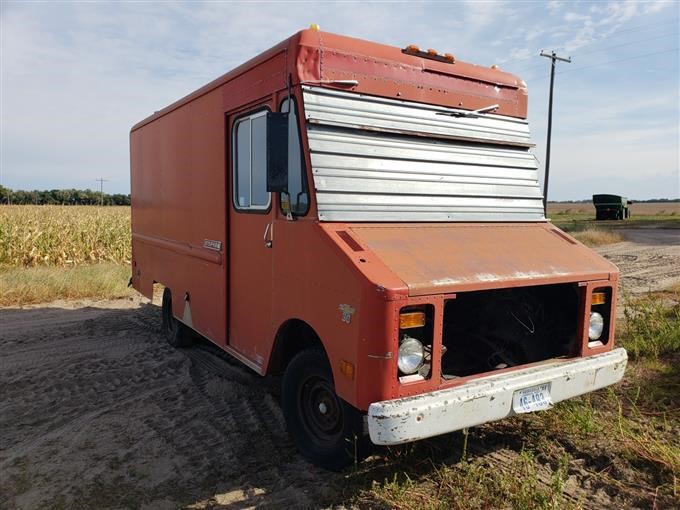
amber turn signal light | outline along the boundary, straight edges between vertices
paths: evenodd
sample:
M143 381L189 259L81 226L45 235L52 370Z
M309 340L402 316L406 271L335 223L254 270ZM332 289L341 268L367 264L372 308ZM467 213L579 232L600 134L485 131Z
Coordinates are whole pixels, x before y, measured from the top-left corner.
M353 364L345 360L341 360L340 363L340 372L351 380L355 379L354 378L354 370L355 368Z
M425 325L426 319L424 312L409 312L400 314L399 324L401 329L407 329L421 327Z
M605 292L593 292L591 302L592 305L596 305L605 304L606 300L606 296Z

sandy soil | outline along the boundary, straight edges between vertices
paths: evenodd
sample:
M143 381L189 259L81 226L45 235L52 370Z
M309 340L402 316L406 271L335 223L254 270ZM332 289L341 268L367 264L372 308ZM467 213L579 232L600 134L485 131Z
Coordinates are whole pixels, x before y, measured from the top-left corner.
M616 232L620 233L625 237L626 241L610 245L602 246L594 249L619 267L621 273L620 290L634 294L638 294L667 288L680 282L680 229L642 228L617 228Z
M157 305L138 298L108 301L61 302L0 311L0 508L180 508L318 507L320 500L331 506L342 503L343 476L316 469L297 454L286 433L278 401L278 380L261 378L206 344L179 351L169 347L159 333L161 315ZM625 231L628 241L598 249L622 268L624 285L635 293L680 280L680 247L677 242L680 231L646 230ZM517 456L516 450L480 448L477 454L500 466ZM587 496L594 506L622 505L602 489ZM583 494L574 493L574 498L583 502ZM575 491L584 484L574 480Z
M168 346L160 335L159 307L137 299L96 302L54 303L48 306L0 310L1 337L0 372L0 508L172 508L192 504L203 507L243 508L267 504L273 508L301 505L306 506L323 497L334 475L315 468L298 456L287 435L278 402L277 382L261 378L239 364L215 355L207 344L179 351Z

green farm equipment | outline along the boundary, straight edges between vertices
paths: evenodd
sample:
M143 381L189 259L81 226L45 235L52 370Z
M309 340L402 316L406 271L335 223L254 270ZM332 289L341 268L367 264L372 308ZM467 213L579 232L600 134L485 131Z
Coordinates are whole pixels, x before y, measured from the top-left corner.
M630 206L631 202L625 197L616 195L602 194L593 195L593 202L596 209L596 220L624 220L630 217Z

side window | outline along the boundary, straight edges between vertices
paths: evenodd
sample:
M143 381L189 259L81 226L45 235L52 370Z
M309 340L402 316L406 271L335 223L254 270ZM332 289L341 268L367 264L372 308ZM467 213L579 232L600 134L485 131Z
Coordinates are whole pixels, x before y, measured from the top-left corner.
M283 101L280 112L288 112L290 109L289 120L288 157L288 194L282 194L282 204L287 200L290 205L290 210L291 214L298 216L304 215L308 212L309 200L306 175L303 155L302 155L300 134L297 116L297 107L294 97L292 100L293 107L291 110L288 99Z
M240 210L268 210L270 203L270 194L266 188L266 111L260 111L251 115L237 119L233 129L233 140L234 158L233 162L234 174L234 203L236 208Z

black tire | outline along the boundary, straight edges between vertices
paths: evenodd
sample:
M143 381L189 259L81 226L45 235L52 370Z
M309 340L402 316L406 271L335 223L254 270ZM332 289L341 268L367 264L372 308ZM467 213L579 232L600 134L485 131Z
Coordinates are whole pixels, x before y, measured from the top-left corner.
M172 297L170 289L165 288L163 293L162 304L162 331L167 340L170 345L177 348L188 347L193 343L191 332L188 327L174 317L172 310Z
M364 457L367 452L370 443L363 433L363 414L335 394L332 373L325 353L319 349L307 349L297 354L291 361L286 369L282 384L282 406L288 431L299 451L313 463L326 469L337 471Z

